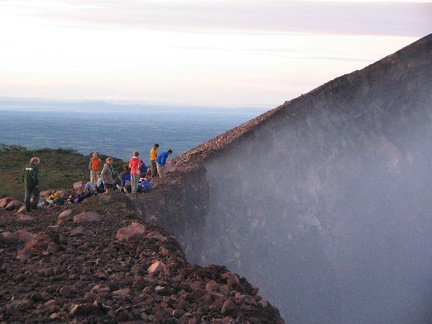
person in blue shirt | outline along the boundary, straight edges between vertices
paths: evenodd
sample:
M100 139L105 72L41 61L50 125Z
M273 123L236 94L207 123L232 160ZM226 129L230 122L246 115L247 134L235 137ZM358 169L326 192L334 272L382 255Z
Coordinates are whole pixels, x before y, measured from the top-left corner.
M163 152L159 154L158 155L156 159L157 170L159 177L159 178L163 178L165 176L164 169L165 164L166 166L166 161L169 155L171 155L173 151L170 149L167 151Z
M139 192L150 192L151 190L151 185L149 181L145 178L141 178L139 182L138 191Z

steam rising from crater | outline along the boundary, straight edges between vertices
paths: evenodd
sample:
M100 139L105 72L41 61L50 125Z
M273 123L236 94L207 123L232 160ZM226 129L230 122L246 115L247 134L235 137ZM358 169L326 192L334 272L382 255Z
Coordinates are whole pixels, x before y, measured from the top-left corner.
M304 96L278 107L255 126L247 128L238 138L199 162L204 171L208 190L202 198L203 212L193 220L186 209L185 214L176 216L176 222L184 222L184 227L170 225L169 217L160 222L172 230L182 243L190 261L202 264L222 264L260 287L260 294L278 307L287 323L399 323L424 322L432 318L432 234L432 48L432 35L364 69L334 80ZM184 234L184 228L189 228L189 234Z

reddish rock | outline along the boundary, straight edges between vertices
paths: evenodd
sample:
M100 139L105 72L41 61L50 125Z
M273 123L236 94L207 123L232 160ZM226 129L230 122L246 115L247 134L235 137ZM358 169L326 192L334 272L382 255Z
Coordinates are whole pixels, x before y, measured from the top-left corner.
M74 222L77 223L97 222L99 222L101 219L99 214L95 212L84 212L80 214L74 216Z
M214 280L209 281L206 285L206 290L209 292L217 291L219 286L219 284Z
M145 226L138 222L132 222L130 226L122 228L121 229L117 231L116 238L120 240L128 240L134 238L140 238L144 237L145 231Z
M136 219L137 228L144 227L147 234L135 240L116 240L116 232L125 226L125 215L129 215L130 207L123 201L117 205L99 209L102 221L89 224L72 224L68 218L86 205L82 204L43 207L37 211L36 222L18 222L13 212L5 211L1 218L2 223L0 239L2 261L0 265L0 289L5 301L0 307L0 323L19 323L29 321L44 323L52 322L65 323L118 323L122 322L139 323L174 322L180 324L212 322L225 316L227 323L246 323L250 318L238 310L221 314L226 299L237 294L241 296L250 294L250 284L229 285L222 274L228 272L226 268L214 266L204 268L194 264L189 264L179 244L168 234L154 224L146 223L140 218ZM253 308L259 319L271 319L261 323L276 323L280 317L275 309L270 306L261 311L262 301L258 306L243 305L248 312ZM110 204L115 204L116 199L130 199L125 195L112 194ZM58 219L62 207L72 211L69 215ZM53 226L61 220L65 226ZM24 248L19 250L24 243Z
M8 210L17 210L24 204L20 201L18 200L14 200L10 201L6 206L5 209Z
M211 310L214 311L220 312L226 300L225 298L214 298L214 301L210 307Z
M225 272L227 273L222 274L222 277L226 279L228 284L231 285L239 285L240 282L238 276L230 272Z
M213 294L210 293L206 291L202 297L202 302L204 306L210 307L213 303L215 299L214 298Z
M131 295L131 289L129 288L123 288L125 289L120 289L112 292L112 295L115 296L127 296Z
M37 249L46 249L51 241L52 243L51 237L47 234L42 232L42 233L37 234L35 237L26 244L24 249L26 250Z
M229 299L224 302L224 303L221 310L222 315L226 315L236 310L237 308L236 304L230 300Z
M23 205L18 209L18 213L25 213L26 212L26 208L25 205Z
M164 256L169 256L171 253L169 250L164 247L163 246L160 250L161 254Z
M155 288L155 292L159 293L157 294L162 294L166 292L166 288L162 286L156 286Z
M157 273L161 271L165 271L166 269L166 265L161 261L157 261L153 263L147 270L149 274Z
M5 208L11 201L15 200L15 198L11 196L6 196L8 197L5 197L1 199L0 200L0 208Z
M72 214L72 210L71 209L67 209L69 210L66 210L60 213L58 217L60 219L66 218L67 217L71 215Z
M203 284L201 281L193 281L189 283L189 286L192 291L196 291L195 290L200 288Z

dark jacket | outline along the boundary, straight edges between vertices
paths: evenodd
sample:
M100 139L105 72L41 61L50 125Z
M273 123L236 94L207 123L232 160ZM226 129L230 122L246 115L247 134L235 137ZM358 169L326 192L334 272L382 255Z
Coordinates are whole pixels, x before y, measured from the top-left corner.
M39 169L37 165L35 164L28 164L24 169L22 173L22 180L25 184L26 187L31 188L36 186L39 185Z

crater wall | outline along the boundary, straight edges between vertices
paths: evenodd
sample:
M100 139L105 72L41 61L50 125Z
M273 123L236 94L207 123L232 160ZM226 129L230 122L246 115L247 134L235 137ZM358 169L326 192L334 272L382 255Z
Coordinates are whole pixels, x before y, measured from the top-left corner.
M215 138L174 159L167 179L149 195L146 206L141 208L148 219L173 232L184 248L189 260L199 264L222 264L260 287L260 294L278 307L287 322L308 323L354 323L425 322L432 317L431 297L432 255L432 146L432 36L430 35L364 69L336 79L251 121Z

